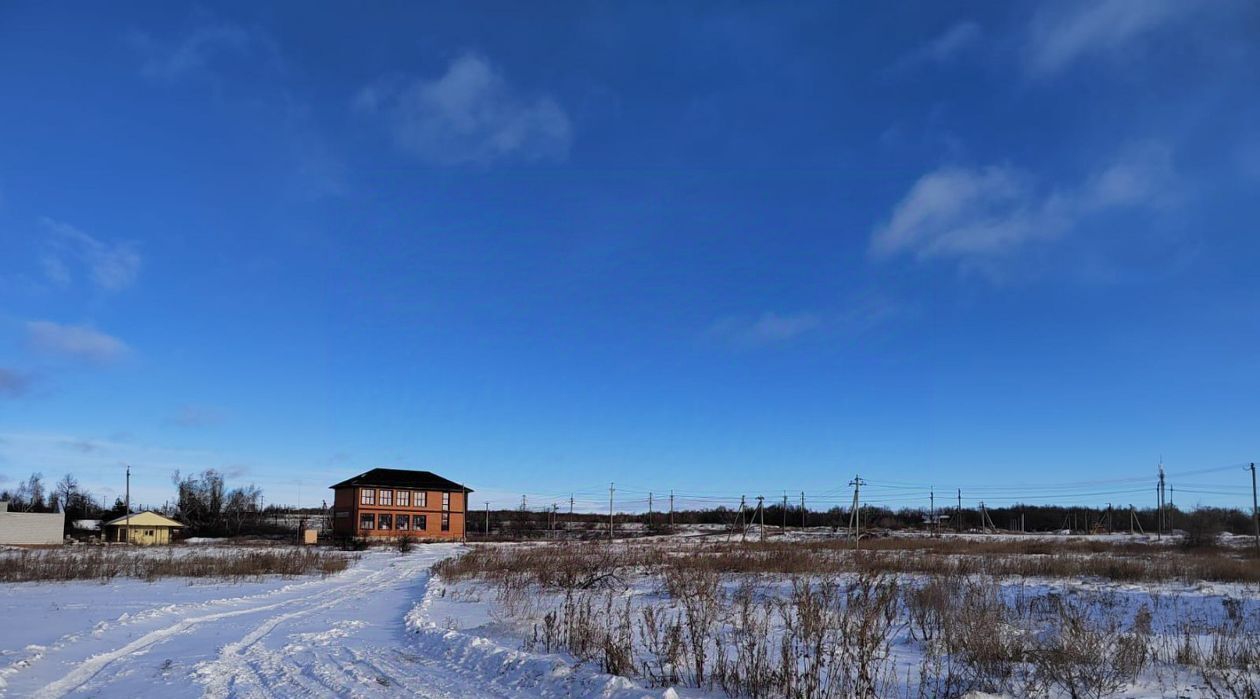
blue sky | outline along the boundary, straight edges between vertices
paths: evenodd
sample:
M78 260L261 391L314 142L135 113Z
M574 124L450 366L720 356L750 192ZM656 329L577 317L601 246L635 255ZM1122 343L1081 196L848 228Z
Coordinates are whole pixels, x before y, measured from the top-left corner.
M170 496L169 473L213 467L263 486L269 501L319 503L330 483L378 464L431 469L471 485L496 505L605 498L609 480L628 509L652 491L723 497L805 491L839 499L856 472L873 481L872 501L920 503L926 486L990 494L990 502L1045 497L1062 481L1064 500L1143 502L1160 455L1192 501L1243 504L1250 490L1238 465L1259 455L1260 287L1256 282L1260 177L1260 45L1253 40L1260 13L1251 3L1105 0L1090 3L752 4L378 3L351 11L338 5L6 3L0 10L0 479L71 472L104 495L121 490L121 462L134 464L138 497L158 503Z

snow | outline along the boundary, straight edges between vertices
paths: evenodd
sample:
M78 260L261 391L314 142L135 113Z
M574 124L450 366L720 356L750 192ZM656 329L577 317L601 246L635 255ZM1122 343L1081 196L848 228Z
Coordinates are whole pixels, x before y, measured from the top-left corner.
M0 695L10 697L108 696L221 697L323 696L519 697L597 696L615 699L670 696L661 690L643 690L630 681L571 666L560 657L529 654L473 634L446 631L428 611L431 565L462 550L458 544L421 545L408 554L373 549L347 570L335 575L232 583L165 579L152 583L134 581L0 584L0 618L5 621L0 640Z
M211 697L336 696L505 697L605 697L609 699L716 697L695 688L650 688L632 679L609 675L566 654L524 651L530 620L507 615L495 591L479 583L448 583L432 577L431 565L465 550L458 544L421 545L409 554L374 548L344 572L325 577L269 578L240 582L170 579L149 583L138 581L0 584L0 697L122 696ZM1112 611L1130 618L1143 603L1155 608L1154 632L1169 633L1186 617L1211 625L1222 620L1229 599L1249 618L1260 616L1260 589L1242 584L1174 583L1131 585L1085 580L1004 581L1005 595L1044 595L1101 592L1113 599ZM898 676L917 668L917 651L909 643L894 643ZM660 601L660 586L640 578L624 593L643 602ZM1145 677L1122 695L1143 696L1163 690ZM555 602L552 593L535 592L526 606L537 613ZM143 555L177 555L209 548L205 545L148 551ZM234 547L208 541L215 551L232 552ZM675 545L689 540L685 536L660 538Z

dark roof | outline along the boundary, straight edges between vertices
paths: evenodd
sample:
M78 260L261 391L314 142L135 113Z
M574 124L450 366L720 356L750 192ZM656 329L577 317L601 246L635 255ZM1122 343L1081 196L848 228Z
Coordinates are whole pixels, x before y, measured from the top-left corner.
M334 488L361 486L378 486L412 488L422 490L451 491L460 491L473 492L472 489L427 471L422 471L382 468L375 468L329 487Z

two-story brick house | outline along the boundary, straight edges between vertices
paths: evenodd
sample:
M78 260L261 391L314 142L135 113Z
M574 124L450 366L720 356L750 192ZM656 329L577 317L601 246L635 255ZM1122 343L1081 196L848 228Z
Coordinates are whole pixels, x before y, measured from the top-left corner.
M423 540L461 540L465 533L467 494L473 492L470 488L427 471L376 468L329 487L334 490L332 517L333 536L365 538L396 538L408 536Z

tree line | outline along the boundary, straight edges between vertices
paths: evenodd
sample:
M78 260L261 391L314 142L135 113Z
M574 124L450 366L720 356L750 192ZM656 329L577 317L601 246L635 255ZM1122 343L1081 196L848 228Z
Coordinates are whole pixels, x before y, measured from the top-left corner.
M1158 530L1158 511L1154 508L1130 509L1126 506L1017 505L981 509L977 507L943 507L936 510L942 530L974 531L990 526L1000 530L1038 532L1069 531L1075 533L1140 531L1153 534ZM468 533L483 533L488 523L490 532L510 536L542 535L551 529L578 529L607 530L609 516L607 512L572 513L518 508L468 512ZM1203 507L1184 509L1170 505L1164 509L1171 528L1189 533L1226 532L1246 535L1253 531L1252 514L1239 508ZM775 504L764 507L764 521L767 527L845 529L850 521L850 509L837 506L822 510ZM863 529L930 529L930 513L927 508L891 508L864 505L860 510ZM753 504L741 514L737 507L677 510L671 515L674 525L720 525L728 527L762 522L762 516ZM614 518L618 528L630 524L652 531L666 530L671 520L669 511L656 510L652 513L616 513Z
M151 509L185 524L183 533L189 536L231 536L252 533L266 533L274 527L266 524L267 511L263 507L263 490L254 484L229 487L222 473L214 469L183 475L177 470L171 479L176 491L175 501L159 507L144 507L132 502L131 513ZM90 520L108 521L127 514L127 503L119 496L110 507L80 484L74 474L66 474L49 488L45 483L43 474L36 472L13 486L0 490L0 501L8 501L10 511L40 513L65 512L67 534L72 532L75 521Z

